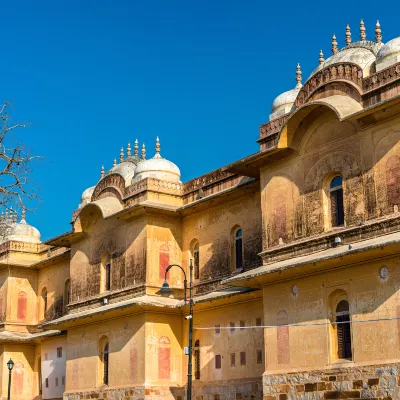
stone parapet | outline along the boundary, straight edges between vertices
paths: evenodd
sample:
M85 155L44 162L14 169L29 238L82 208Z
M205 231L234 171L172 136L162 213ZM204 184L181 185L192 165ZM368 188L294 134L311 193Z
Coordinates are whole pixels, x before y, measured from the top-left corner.
M185 389L180 387L146 387L137 385L139 386L114 389L106 387L99 388L91 391L69 392L64 393L63 400L83 400L88 399L131 400L184 400Z
M193 381L193 392L192 396L193 400L241 400L247 399L262 400L262 383L261 379L253 378L246 379L239 379L233 380L215 381L207 383L203 383L199 381Z
M327 399L396 399L400 398L400 363L379 365L344 367L302 372L298 372L274 374L265 374L263 377L263 400L290 400Z

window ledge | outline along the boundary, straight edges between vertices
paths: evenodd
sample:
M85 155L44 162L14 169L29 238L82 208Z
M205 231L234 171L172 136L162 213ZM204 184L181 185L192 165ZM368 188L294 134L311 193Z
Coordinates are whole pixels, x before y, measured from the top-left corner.
M335 360L330 363L332 365L337 365L335 366L339 365L348 366L350 364L354 364L354 362L353 360L343 359L337 359L339 360Z

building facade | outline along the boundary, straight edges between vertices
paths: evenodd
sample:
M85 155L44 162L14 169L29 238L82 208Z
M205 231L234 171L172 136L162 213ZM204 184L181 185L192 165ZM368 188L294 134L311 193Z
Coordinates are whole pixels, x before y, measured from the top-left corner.
M335 35L332 40L332 56L325 59L321 51L318 66L303 85L300 66L296 67L296 87L274 99L270 120L260 127L259 152L182 184L179 167L162 157L158 137L153 158L146 158L146 149L135 142L106 173L103 168L99 182L83 192L80 205L73 213L71 230L42 244L39 231L10 213L3 218L9 229L0 246L1 281L0 298L2 329L0 333L1 359L1 396L6 397L8 379L7 360L14 359L12 398L23 400L32 398L77 400L91 398L185 400L187 357L183 351L188 342L188 303L184 301L184 273L177 267L171 268L166 277L175 294L166 296L159 292L169 264L179 264L187 274L192 259L194 284L193 397L197 400L260 399L266 400L325 399L400 399L400 36L383 44L379 22L375 28L375 41L366 40L366 30L361 20L359 41L352 41L350 28L346 27L345 46L340 50Z

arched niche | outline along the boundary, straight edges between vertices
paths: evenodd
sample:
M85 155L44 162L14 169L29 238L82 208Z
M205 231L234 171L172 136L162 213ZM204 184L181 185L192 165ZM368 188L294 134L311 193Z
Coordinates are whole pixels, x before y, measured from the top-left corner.
M345 226L357 225L365 219L364 194L361 168L360 163L353 154L345 152L337 151L329 154L319 159L307 172L304 185L306 225L307 235L318 234L330 228L329 219L328 195L327 191L331 180L335 175L339 175L343 178L344 208L344 214Z
M267 181L263 197L264 199L264 212L266 216L266 233L268 246L272 246L285 243L302 236L303 230L303 205L298 186L289 175L276 175L271 177L269 181Z

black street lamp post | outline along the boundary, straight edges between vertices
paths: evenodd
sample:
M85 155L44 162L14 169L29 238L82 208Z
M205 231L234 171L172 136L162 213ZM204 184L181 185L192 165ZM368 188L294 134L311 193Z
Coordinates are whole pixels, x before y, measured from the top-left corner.
M183 268L179 265L175 264L169 265L166 269L164 282L162 286L159 291L160 294L172 294L173 292L169 285L167 281L167 274L171 268L175 266L181 269L184 275L184 298L185 304L189 301L189 315L185 318L189 320L188 351L188 363L187 386L187 400L192 400L192 345L193 323L193 312L192 289L193 269L192 260L190 260L189 275L189 300L187 297L187 284L186 273Z
M10 400L11 383L11 372L13 368L14 364L14 363L11 358L10 359L7 363L7 366L9 370L9 374L8 387L8 400Z

